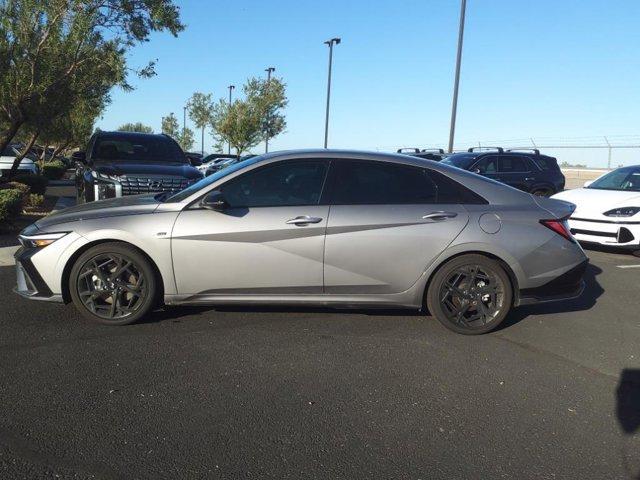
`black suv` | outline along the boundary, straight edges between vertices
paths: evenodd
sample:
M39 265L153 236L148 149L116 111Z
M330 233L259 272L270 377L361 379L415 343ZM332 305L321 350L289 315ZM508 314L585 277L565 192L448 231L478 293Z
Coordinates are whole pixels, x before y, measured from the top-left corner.
M443 149L430 149L408 148L401 148L397 150L397 153L408 155L415 157L431 160L437 161L441 161L445 157L445 153Z
M127 132L107 132L99 131L91 137L86 152L77 152L72 155L76 163L76 180L77 198L79 203L129 195L156 192L177 192L203 178L203 174L194 168L178 144L170 136Z
M470 148L467 152L451 154L441 162L491 178L534 195L543 196L549 196L563 190L565 185L565 178L558 165L556 158L540 154L538 149L525 150L521 149L515 150L506 150L498 147L489 151L480 151L476 148Z

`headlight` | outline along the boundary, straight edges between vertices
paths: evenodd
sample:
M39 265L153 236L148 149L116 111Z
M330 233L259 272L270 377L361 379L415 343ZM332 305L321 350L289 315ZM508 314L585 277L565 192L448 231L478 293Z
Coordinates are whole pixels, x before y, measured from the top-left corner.
M120 181L119 177L115 175L110 175L94 171L91 171L91 175L96 179L101 180L116 182Z
M70 232L59 232L57 233L47 233L31 235L21 235L18 237L21 244L26 248L42 248L47 246L53 243L57 240L63 237Z
M605 216L614 217L629 217L634 215L640 211L640 207L620 207L615 209L613 209L603 213Z

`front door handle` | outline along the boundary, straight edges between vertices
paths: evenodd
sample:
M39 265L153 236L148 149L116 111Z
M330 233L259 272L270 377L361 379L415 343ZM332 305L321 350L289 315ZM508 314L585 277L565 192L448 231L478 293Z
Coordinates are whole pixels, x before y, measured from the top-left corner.
M317 217L305 216L307 215L303 216L299 216L286 221L286 224L303 226L303 225L319 223L324 219Z
M531 181L535 180L535 177L525 177L525 181Z
M423 216L422 218L425 219L437 221L443 221L449 218L453 218L457 216L458 214L454 212L437 211Z

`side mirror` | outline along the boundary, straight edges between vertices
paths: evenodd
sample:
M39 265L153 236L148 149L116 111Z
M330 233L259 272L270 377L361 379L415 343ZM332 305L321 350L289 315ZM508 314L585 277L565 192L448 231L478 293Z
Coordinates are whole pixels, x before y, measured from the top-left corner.
M219 190L214 190L209 193L204 197L200 203L201 207L211 210L218 211L223 211L229 206L222 194Z
M86 164L86 152L82 151L72 152L72 157L71 157L74 162L78 162L81 163Z
M583 186L585 188L589 187L593 182L593 180L588 180L590 181L586 181Z
M477 169L477 168L473 170L474 173L479 174L481 173L480 169Z

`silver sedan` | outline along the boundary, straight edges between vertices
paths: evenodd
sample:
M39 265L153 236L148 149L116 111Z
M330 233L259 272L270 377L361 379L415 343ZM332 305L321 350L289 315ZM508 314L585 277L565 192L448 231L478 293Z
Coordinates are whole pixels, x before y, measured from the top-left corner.
M532 196L486 178L456 168L402 155L330 150L276 152L242 161L205 178L177 194L151 194L100 201L72 207L38 221L20 233L21 249L16 253L18 294L33 299L73 303L85 317L105 324L122 325L134 322L163 304L270 304L340 306L397 307L427 310L449 329L464 334L480 334L498 327L512 308L527 303L573 297L581 294L587 258L568 230L566 220L574 208L570 203Z

